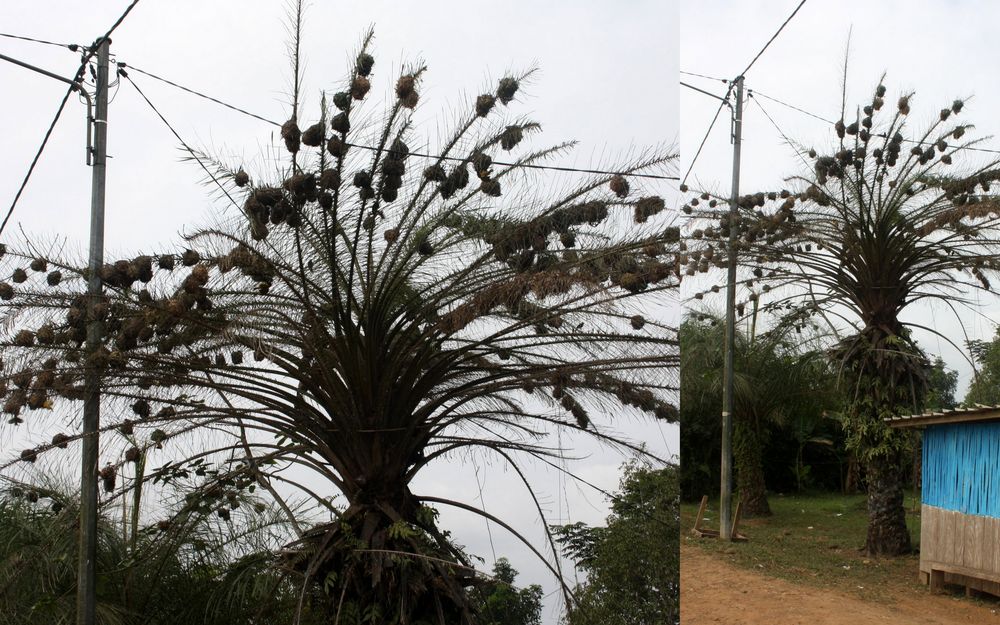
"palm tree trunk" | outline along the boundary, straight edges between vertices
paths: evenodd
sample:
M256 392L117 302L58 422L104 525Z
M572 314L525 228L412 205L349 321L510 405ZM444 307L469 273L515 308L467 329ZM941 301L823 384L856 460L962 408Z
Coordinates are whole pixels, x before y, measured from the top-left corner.
M906 525L903 491L903 458L901 454L893 454L888 457L880 456L867 463L868 524L865 551L872 556L894 556L906 554L912 551L910 535Z
M737 488L742 505L743 516L750 517L768 516L772 515L766 495L766 486L764 477L762 457L762 445L758 434L748 418L736 419L734 434L734 461L737 477Z

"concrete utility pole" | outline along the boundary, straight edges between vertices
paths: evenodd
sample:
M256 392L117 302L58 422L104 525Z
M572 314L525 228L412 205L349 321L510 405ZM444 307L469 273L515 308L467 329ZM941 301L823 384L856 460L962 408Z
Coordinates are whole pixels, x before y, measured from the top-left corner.
M742 118L744 78L741 74L736 80L736 104L733 121L733 168L730 207L728 271L726 311L726 326L722 426L720 526L720 538L724 540L732 540L731 514L732 510L732 450L734 374L735 322L735 307L737 256L737 235Z
M77 625L95 625L96 603L96 570L97 532L99 429L100 423L100 372L88 362L86 366L83 422L78 584L77 593ZM101 299L102 287L100 272L103 265L105 186L107 142L109 52L110 40L105 38L95 43L97 51L96 106L94 121L94 156L92 166L91 224L89 245L88 310L88 321L86 337L86 350L89 357L100 347L104 324L93 314L93 307Z

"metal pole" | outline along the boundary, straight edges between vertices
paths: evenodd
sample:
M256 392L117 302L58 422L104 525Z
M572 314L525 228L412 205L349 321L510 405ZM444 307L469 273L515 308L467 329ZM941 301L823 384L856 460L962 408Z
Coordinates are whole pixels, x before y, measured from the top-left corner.
M91 365L86 365L83 423L78 585L77 592L77 625L95 625L96 597L97 511L98 503L98 436L100 421L100 372ZM97 59L96 100L91 207L91 217L88 292L89 299L86 344L87 355L92 354L101 346L103 325L93 312L94 305L100 300L102 293L100 270L103 264L105 185L107 141L109 50L110 40L105 38L97 42Z
M734 115L732 191L730 205L728 275L726 310L726 324L722 426L721 482L720 521L720 538L727 541L732 539L731 524L732 496L732 449L734 369L735 321L735 304L737 257L737 233L742 117L742 107L744 80L743 75L736 78L736 105Z

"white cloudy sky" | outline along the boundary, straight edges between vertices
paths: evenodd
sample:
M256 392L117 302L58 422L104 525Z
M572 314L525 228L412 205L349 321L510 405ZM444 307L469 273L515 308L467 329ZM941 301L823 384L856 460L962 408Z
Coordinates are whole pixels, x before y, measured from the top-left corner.
M304 98L318 100L321 89L336 90L363 31L371 24L376 28L374 93L383 93L401 62L422 59L429 66L419 114L432 142L456 109L508 71L537 64L542 68L518 106L543 125L545 143L576 139L581 145L559 164L582 167L605 163L636 148L677 143L679 135L677 69L678 6L676 0L636 0L626 4L606 2L380 2L348 3L315 0L309 7L303 45L305 67ZM288 117L289 84L284 2L257 0L142 1L112 39L115 58L279 121ZM129 85L123 83L110 108L106 249L109 257L177 239L178 234L211 218L223 206L213 201L196 166L180 162L180 146ZM9 226L52 239L67 238L70 249L84 250L88 225L90 171L84 164L84 106L72 100L55 131ZM0 81L6 85L0 119L4 150L0 151L0 209L6 210L65 90L59 83L0 62ZM136 81L187 141L196 145L251 159L274 141L271 127L132 73ZM89 43L105 31L128 2L83 3L67 0L8 0L0 4L0 31L68 43ZM531 471L554 518L600 523L608 507L601 496L538 466ZM516 519L516 525L540 545L543 531L529 500L512 475L495 465L482 467L486 510ZM67 76L74 72L78 57L66 50L0 38L0 52ZM622 457L581 441L566 441L586 458L574 467L579 475L613 491ZM544 569L498 527L491 532L497 555L508 555L522 574L520 583L541 583L550 594L556 587ZM445 466L427 475L418 487L471 501L477 485L470 464L460 470ZM654 424L617 422L613 425L665 458L677 452L677 429ZM442 520L471 551L485 557L490 568L493 554L483 521L445 512ZM545 622L555 623L558 604L554 595L546 603ZM657 189L670 198L671 187Z
M998 56L995 34L997 4L988 1L882 0L809 0L746 76L746 86L830 120L838 120L845 53L850 35L847 78L847 106L869 97L883 72L888 73L885 81L892 103L903 91L915 91L910 122L915 128L936 118L938 111L957 98L971 97L962 114L964 123L974 123L980 136L995 136L1000 128L995 112L1000 101L1000 85L995 78ZM709 0L681 3L681 70L734 79L798 4L800 0ZM783 176L798 173L797 157L753 101L746 107L743 129L742 187L746 192L780 187ZM906 310L909 318L940 331L959 345L964 345L963 326L970 338L991 338L1000 310L995 299L979 296L980 314L963 311L959 320L944 306L921 306ZM714 189L730 188L731 148L728 123L724 112L696 163L691 177ZM835 136L828 124L760 97L756 98L785 134L808 146L827 147ZM717 101L688 89L681 89L683 173L687 168L717 106ZM973 371L960 351L928 332L917 332L917 338L926 351L940 355L960 373L959 396L963 393ZM717 93L726 91L722 82L682 75L684 81ZM1000 148L1000 141L988 140L983 147Z

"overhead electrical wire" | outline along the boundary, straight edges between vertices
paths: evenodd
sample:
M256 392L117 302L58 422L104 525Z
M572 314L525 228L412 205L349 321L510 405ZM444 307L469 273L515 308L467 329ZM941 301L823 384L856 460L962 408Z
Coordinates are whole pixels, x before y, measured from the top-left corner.
M269 124L280 127L280 123L249 111L214 97L141 69L129 63L119 62L119 68L126 73L122 74L132 83L132 78L127 76L128 70L133 70L198 97L205 99L239 113ZM493 165L532 169L601 175L615 175L619 173L605 170L544 165L532 163L514 163L498 161L493 161ZM460 157L449 157L435 154L416 152L409 152L409 156L447 161L464 162L468 159ZM634 172L627 174L627 177L676 181L680 179L675 176ZM377 151L378 147L352 143L345 143L349 146L372 151Z
M0 234L2 234L18 203L57 123L71 94L75 91L76 87L72 85L67 91L62 100L53 119L50 124L8 211L0 225ZM80 67L74 77L74 82L78 82L82 76L84 71L97 49L97 45L107 39L124 21L140 0L133 0L108 30L92 47L84 48L86 52L82 55ZM29 41L47 45L64 46L74 51L81 47L74 44L60 44L44 40L11 34L1 34L5 37ZM92 122L88 120L88 124Z
M746 74L756 62L764 53L772 43L776 40L779 35L787 25L794 17L806 2L806 0L801 0L797 6L763 47L740 74L741 76L745 76Z

